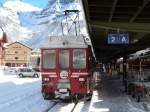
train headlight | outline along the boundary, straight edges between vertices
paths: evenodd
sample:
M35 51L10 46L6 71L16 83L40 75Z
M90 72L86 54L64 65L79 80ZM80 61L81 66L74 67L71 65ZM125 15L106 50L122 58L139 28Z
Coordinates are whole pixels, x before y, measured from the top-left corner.
M79 81L85 81L85 79L83 78L79 78Z
M43 78L44 81L49 81L49 78Z
M61 71L60 74L60 78L64 79L68 78L68 72L66 71Z

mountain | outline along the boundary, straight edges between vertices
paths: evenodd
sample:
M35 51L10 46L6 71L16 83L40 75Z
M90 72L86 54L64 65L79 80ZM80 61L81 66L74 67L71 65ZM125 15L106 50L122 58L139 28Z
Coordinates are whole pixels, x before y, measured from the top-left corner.
M9 9L2 6L0 6L0 26L6 33L8 37L9 42L10 41L17 40L21 35L22 37L23 33L26 29L20 26L20 21L18 16L16 12L14 12Z
M86 27L83 15L83 11L80 3L79 1L81 0L49 0L49 1L46 7L42 10L27 4L20 1L9 1L4 4L1 6L2 12L0 9L0 13L3 13L3 17L0 26L5 27L4 31L6 31L13 41L19 41L33 48L39 48L43 46L45 42L49 39L49 36L58 36L64 34L68 35L67 34L66 19L65 10L79 10L79 20L78 18L80 25L76 23L76 26L80 26L80 33L86 35L87 35ZM72 19L73 21L76 17L76 13L71 13L67 16L68 20L69 34L74 35L76 34L75 25L75 24L71 24L74 22L70 20ZM64 30L63 34L62 31L61 25L63 25L63 32Z
M26 16L26 20L31 20L27 22L30 23L28 22L32 23L30 25L24 22L21 24L26 25L27 25L28 28L32 29L32 35L31 33L30 37L24 38L20 41L29 46L34 47L42 47L49 38L49 36L57 36L62 35L62 31L61 24L63 22L64 29L64 34L68 35L67 34L66 27L66 21L65 10L77 10L81 11L79 13L80 31L81 34L87 35L86 27L83 15L83 11L80 2L72 0L50 0L46 8L45 8L40 12L36 12L32 13L32 15L26 13L20 13L21 16L19 17L24 17L20 19L22 20L25 19ZM68 21L70 29L70 30L69 34L74 35L76 34L75 27L74 23L72 26L73 21L70 21L70 18L74 20L76 18L76 14L75 13L71 13L68 17ZM77 26L79 25L77 22ZM31 18L33 19L28 19Z
M19 12L26 12L30 13L36 11L41 11L41 9L34 7L28 4L24 3L20 1L8 1L2 5L0 5L0 26L6 33L8 37L9 42L12 42L21 40L21 38L23 38L28 37L28 36L31 32L31 30L26 27L25 27L21 24L22 22L20 19Z

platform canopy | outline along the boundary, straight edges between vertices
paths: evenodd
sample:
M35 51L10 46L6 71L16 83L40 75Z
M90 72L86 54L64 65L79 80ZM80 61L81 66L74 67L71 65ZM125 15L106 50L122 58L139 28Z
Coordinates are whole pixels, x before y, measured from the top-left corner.
M95 52L97 59L101 61L109 61L116 58L127 55L136 51L150 47L150 0L82 0L87 22L88 27L92 42ZM116 34L118 35L123 33L128 34L129 44L112 44L108 43L108 34Z

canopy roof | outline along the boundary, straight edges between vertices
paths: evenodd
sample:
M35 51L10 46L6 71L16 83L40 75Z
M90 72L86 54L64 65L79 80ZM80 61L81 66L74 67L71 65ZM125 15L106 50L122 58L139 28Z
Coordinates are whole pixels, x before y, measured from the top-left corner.
M97 59L101 61L109 61L113 59L120 58L118 57L124 56L142 49L144 49L150 46L150 0L81 0L83 1L83 5L86 17L86 19L90 35L93 45ZM121 45L108 44L107 41L107 36L109 32L127 32L129 35L130 43L126 45Z

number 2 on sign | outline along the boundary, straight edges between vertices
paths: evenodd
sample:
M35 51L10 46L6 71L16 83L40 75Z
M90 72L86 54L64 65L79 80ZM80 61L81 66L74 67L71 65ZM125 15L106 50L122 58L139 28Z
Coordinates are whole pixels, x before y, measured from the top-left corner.
M111 37L111 42L115 42L115 37Z

